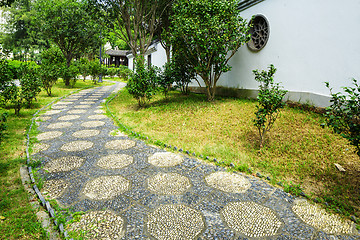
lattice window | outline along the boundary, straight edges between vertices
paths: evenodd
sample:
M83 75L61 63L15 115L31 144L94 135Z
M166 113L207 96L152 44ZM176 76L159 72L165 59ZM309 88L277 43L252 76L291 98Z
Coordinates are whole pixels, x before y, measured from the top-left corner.
M267 20L264 16L260 15L256 15L252 20L251 22L252 26L250 30L251 38L247 45L251 50L258 51L265 47L269 37L270 27L269 29L269 24Z

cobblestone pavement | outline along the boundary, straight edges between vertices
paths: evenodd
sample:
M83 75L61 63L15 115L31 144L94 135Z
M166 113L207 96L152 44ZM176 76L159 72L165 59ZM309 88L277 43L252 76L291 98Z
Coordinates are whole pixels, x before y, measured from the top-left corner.
M100 103L121 85L116 85L84 90L59 101L37 119L39 132L38 137L40 143L35 145L33 158L41 159L43 168L38 171L46 179L41 193L48 199L56 199L60 206L70 209L75 212L80 211L84 212L79 219L66 227L67 231L83 230L88 239L205 239L360 239L359 234L352 222L343 220L336 216L328 214L319 207L303 199L297 199L257 178L239 173L231 173L220 167L206 163L186 155L171 153L159 148L147 145L142 141L130 138L119 132L111 119L105 115Z

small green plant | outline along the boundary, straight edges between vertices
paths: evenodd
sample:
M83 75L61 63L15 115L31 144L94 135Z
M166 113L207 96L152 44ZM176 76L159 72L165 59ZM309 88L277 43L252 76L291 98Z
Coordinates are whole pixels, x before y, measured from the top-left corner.
M118 77L123 79L124 81L128 81L132 73L132 71L127 67L123 65L120 65L118 69L117 68L117 73Z
M152 97L156 92L156 84L159 78L158 69L152 67L148 67L150 68L145 67L145 62L144 57L139 56L136 60L135 67L136 65L136 71L132 74L126 87L128 91L138 102L139 107L143 107L150 101Z
M293 184L291 181L290 184L285 183L284 186L284 191L291 194L296 196L300 196L303 191L301 187L301 184Z
M288 91L280 89L279 83L275 83L273 77L277 69L271 64L268 71L263 70L260 72L257 70L252 71L255 75L255 80L260 83L259 87L258 100L257 110L255 113L256 117L254 120L254 125L257 127L260 139L260 150L263 146L264 142L264 137L268 131L269 132L277 118L280 112L280 109L283 108L287 104L282 100L287 92Z
M157 81L158 87L163 94L164 94L165 98L167 98L168 93L171 88L172 83L174 83L175 79L173 70L173 66L172 62L167 62L164 67L164 69L162 73L160 75L158 83Z
M63 69L62 76L62 77L64 80L66 86L74 87L76 83L77 79L77 74L78 76L79 71L78 67L73 63L68 67Z
M6 123L8 114L6 113L2 113L0 116L0 145L1 143L5 137L6 135L5 131L7 128L7 127Z
M189 93L188 85L195 77L196 76L194 68L192 68L183 58L182 60L183 56L182 54L174 54L174 55L171 61L172 65L172 73L176 83L176 86L181 89L182 94L186 95L190 94Z
M111 67L107 69L107 74L110 78L114 78L117 73L117 69L112 67Z
M89 72L90 68L89 70L90 66L90 63L88 59L86 58L80 58L80 59L77 64L78 64L78 67L80 75L82 75L83 79L84 82L86 80L86 76L88 76L90 71Z
M339 134L350 141L350 143L356 147L357 154L360 156L360 87L355 78L353 81L354 87L343 87L344 91L348 94L344 94L340 92L336 93L333 93L330 87L328 82L325 83L327 88L329 89L332 97L330 101L332 104L328 108L327 106L325 116L327 125L333 129L335 133Z
M38 77L37 69L29 64L24 64L21 68L19 75L20 75L19 84L16 84L14 81L6 82L2 89L3 89L2 94L4 97L4 102L10 102L11 106L15 111L15 115L19 115L20 110L26 106L29 107L32 105L32 102L41 91L41 83Z

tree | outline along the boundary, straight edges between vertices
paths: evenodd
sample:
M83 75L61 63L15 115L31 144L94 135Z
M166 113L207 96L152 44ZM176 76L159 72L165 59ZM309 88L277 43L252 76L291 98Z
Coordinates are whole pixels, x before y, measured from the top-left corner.
M49 97L50 96L52 95L51 91L52 87L56 82L58 78L62 76L62 73L66 65L65 66L65 61L64 57L59 49L55 47L53 47L46 50L41 53L41 58L42 58L40 70L40 77L42 82L42 86L46 91Z
M87 80L86 79L86 76L90 75L89 74L89 68L90 63L88 59L86 58L80 58L80 59L77 64L78 66L79 72L83 77L83 81Z
M279 83L275 83L273 77L277 69L271 64L268 71L263 70L260 72L257 70L252 71L255 75L255 80L260 83L259 87L258 100L257 110L255 113L256 117L254 120L254 124L257 128L259 133L260 141L260 150L263 146L265 134L270 131L280 112L280 108L281 110L287 104L282 100L287 92L288 91L280 89Z
M41 91L41 83L38 78L37 72L37 68L36 64L28 63L24 64L20 67L19 78L20 86L16 85L14 81L6 81L6 84L1 88L3 89L1 93L6 96L6 102L10 102L11 106L15 111L15 115L19 115L21 109L26 106L31 107L32 102Z
M102 76L103 75L105 75L106 68L105 66L100 64L98 60L95 59L95 60L90 61L88 67L89 75L90 75L93 82L95 84L97 83L97 79L101 73Z
M36 6L37 22L41 27L43 34L59 47L66 60L66 65L68 69L68 74L65 75L65 85L70 85L70 80L68 77L72 76L71 62L75 58L80 58L87 50L95 48L100 45L100 41L99 37L100 31L100 25L92 18L88 12L86 3L82 1L70 0L49 1L45 0L37 0Z
M158 25L160 16L162 12L160 7L164 6L163 2L170 0L106 0L100 1L94 0L90 0L90 4L96 6L95 10L99 10L94 15L103 20L106 27L107 27L121 39L128 44L134 57L136 58L138 54L143 56L146 52L151 44Z
M14 59L18 59L24 61L33 60L37 57L37 53L39 49L43 49L45 47L49 47L48 41L44 40L38 30L37 26L33 23L34 17L34 5L33 1L29 0L16 0L12 5L4 9L5 14L4 15L6 22L4 25L4 31L1 37L2 46L4 50L4 52L13 53Z
M159 79L158 69L151 67L147 68L144 63L145 60L143 56L137 56L135 63L135 72L131 74L130 78L126 86L128 91L138 102L138 107L143 107L150 101L152 97L156 92L156 85Z
M184 56L187 61L194 69L204 82L206 86L206 94L209 101L213 101L215 97L216 85L222 73L232 70L228 62L234 55L241 45L250 40L249 27L246 21L240 17L240 13L237 7L238 0L190 0L183 1L179 0L174 3L173 8L174 14L171 19L172 23L171 30L173 51Z
M173 0L169 0L171 1L161 1L161 6L159 10L159 14L160 16L159 21L159 25L157 29L157 33L156 34L159 39L162 46L165 50L168 64L171 60L171 33L170 29L171 23L171 16L173 13L173 7L172 9Z

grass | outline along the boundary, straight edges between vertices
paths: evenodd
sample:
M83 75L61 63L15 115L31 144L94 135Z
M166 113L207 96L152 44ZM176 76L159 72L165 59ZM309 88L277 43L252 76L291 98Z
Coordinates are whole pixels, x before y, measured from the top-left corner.
M22 109L19 116L14 115L14 109L0 109L0 112L8 112L7 128L6 132L7 136L0 146L0 215L6 219L0 221L0 239L47 239L46 233L37 219L35 214L36 212L31 206L28 200L28 195L25 191L21 181L19 170L20 166L26 163L25 145L25 140L26 132L31 122L32 116L37 110L56 99L80 88L93 86L90 81L78 81L74 88L65 87L63 83L59 81L52 89L53 97L48 97L45 91L42 91L37 98L37 101L31 109ZM95 86L108 85L106 82Z
M299 109L286 107L282 112L273 128L267 136L264 148L260 151L258 145L259 137L252 121L256 107L256 101L230 98L219 98L213 103L207 102L205 96L193 94L184 96L177 92L171 92L169 99L165 100L162 96L156 96L148 107L143 109L138 109L136 101L124 90L108 105L122 124L126 125L130 130L143 134L151 140L176 146L186 151L195 152L197 156L209 156L209 159L217 158L218 162L224 162L227 166L231 163L235 164L235 169L254 174L258 172L265 176L269 176L273 185L281 181L285 189L298 195L303 191L310 198L316 198L320 201L326 201L329 208L339 211L345 215L355 214L360 217L360 173L360 160L354 152L355 148L348 144L347 140L335 134L329 128L323 128L319 125L323 120L321 115ZM335 168L334 163L338 163L345 168L347 172L340 172Z

